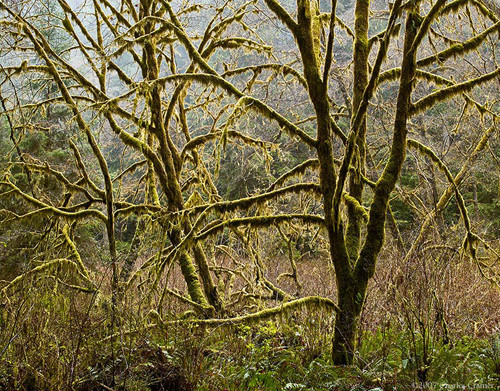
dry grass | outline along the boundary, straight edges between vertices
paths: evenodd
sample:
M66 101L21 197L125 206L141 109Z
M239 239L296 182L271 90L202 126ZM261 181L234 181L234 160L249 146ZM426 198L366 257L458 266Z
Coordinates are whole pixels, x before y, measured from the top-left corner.
M154 319L148 317L148 312L155 308L164 319L175 319L191 307L168 294L160 302L165 284L171 289L185 292L185 283L178 266L174 265L167 277L161 279L157 290L151 291L146 276L119 296L116 325L112 325L111 278L109 267L94 268L94 279L99 281L100 293L92 294L77 292L61 284L55 284L53 278L35 278L25 282L19 291L2 304L0 323L0 388L8 390L95 390L119 384L129 390L165 389L165 379L179 385L179 390L190 390L208 373L223 375L225 366L250 353L249 346L260 338L253 331L241 338L238 329L217 329L212 331L182 327L162 328L146 326ZM419 254L405 264L401 263L402 255L389 244L381 256L375 277L372 281L361 321L362 329L374 335L379 330L426 331L436 340L458 341L463 337L483 338L498 333L500 322L500 297L497 289L482 277L476 265L466 257L448 248L436 248ZM336 299L334 274L326 256L321 253L295 254L300 286L290 277L277 277L292 270L287 255L274 249L270 254L262 253L264 275L269 281L292 295L307 296L316 295ZM328 356L333 319L324 313L305 311L281 318L278 328L293 330L298 326L302 327L300 337L291 340L286 331L273 334L273 349L299 349L301 362L306 363L323 355ZM255 279L255 266L251 260L241 257L236 259L218 254L213 276L228 299ZM273 298L258 302L249 297L234 304L229 314L245 312L277 304ZM228 273L220 272L220 268L241 269L247 280L237 275L231 285ZM264 289L256 289L254 293L270 295ZM117 334L115 338L105 339L113 333Z

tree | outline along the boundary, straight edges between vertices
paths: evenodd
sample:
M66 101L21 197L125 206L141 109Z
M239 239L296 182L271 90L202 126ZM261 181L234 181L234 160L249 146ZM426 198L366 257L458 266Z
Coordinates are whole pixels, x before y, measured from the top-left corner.
M18 122L15 114L9 113L6 105L9 100L18 105L25 103L36 103L40 100L47 101L57 92L57 88L50 78L38 77L21 79L9 78L7 72L5 82L10 87L2 95L0 91L1 108L8 113L3 117L2 136L2 144L0 148L0 162L6 163L13 158L28 163L29 155L36 156L50 164L63 165L70 154L67 141L71 127L67 126L69 113L65 106L47 103L45 112L34 110L27 110L19 114L24 118ZM2 249L2 257L7 265L3 265L7 275L27 268L26 260L31 261L42 252L39 238L49 234L51 222L46 218L19 226L15 221L4 226L9 237L9 246ZM27 14L59 55L67 58L68 40L65 35L60 33L60 15L55 14L59 9L57 2L49 0L39 2L29 9ZM50 192L54 182L46 181L39 181L37 176L32 174L29 167L17 167L13 172L17 179L17 183L25 185L31 194ZM2 65L15 64L18 59L10 56L8 51L2 50ZM16 128L21 122L30 123L31 127ZM7 45L15 45L11 40ZM36 64L38 59L31 58ZM34 252L31 248L37 248Z
M54 250L57 262L72 264L84 284L92 285L90 275L77 249L75 234L77 226L97 220L105 227L112 275L113 304L116 308L119 293L145 275L153 293L161 288L159 310L164 296L169 294L192 306L203 317L225 317L237 311L236 292L221 291L220 269L235 277L237 271L218 268L213 248L219 239L238 244L252 263L255 283L244 275L240 297L265 299L265 292L282 301L291 301L287 307L320 302L336 309L332 356L335 364L353 363L359 319L382 246L390 200L403 168L407 148L414 148L443 172L449 183L435 210L441 210L454 194L466 229L465 246L474 258L482 239L472 231L465 203L459 189L463 175L454 176L436 153L420 142L407 138L412 122L440 103L458 97L465 99L467 110L479 110L489 127L478 145L478 153L496 128L497 115L487 101L480 102L473 94L475 87L498 81L500 70L496 61L455 71L467 63L469 52L499 49L489 38L500 30L499 17L480 1L393 2L386 11L377 3L372 4L381 15L370 21L370 2L356 1L352 28L336 14L336 0L324 11L318 1L300 0L295 3L274 0L217 3L152 0L138 2L95 0L80 14L64 0L58 0L64 32L72 39L72 62L60 56L36 25L19 10L0 2L5 15L4 29L17 43L13 51L24 49L43 61L43 66L26 61L4 69L7 78L34 73L52 77L60 95L35 104L40 110L50 102L61 102L69 108L99 170L91 173L76 144L72 144L78 174L61 172L42 162L13 161L5 168L1 184L5 195L15 194L33 209L21 215L9 210L6 219L21 220L44 215L56 218L64 245ZM267 278L259 244L259 229L277 228L285 239L296 222L321 228L326 233L329 255L334 267L338 294L337 303L317 298L292 300L292 295ZM230 201L219 194L218 175L228 143L261 156L255 163L268 167L268 188ZM386 105L392 123L387 153L372 169L369 151L371 135L381 131L373 119L373 102L387 93ZM52 194L29 195L9 174L18 165L59 181L62 190ZM299 144L307 150L302 161L272 180L273 153L284 151L287 144ZM180 265L189 297L160 283L175 261ZM130 215L138 216L133 239L125 251L116 246L120 223ZM305 193L319 197L322 211L296 201ZM110 153L114 143L122 143L125 168ZM467 15L470 24L457 33L457 13ZM352 58L345 59L346 51L338 42L352 38ZM396 83L398 92L393 111L390 102L389 83ZM284 47L266 45L279 32ZM149 258L134 271L142 247ZM10 105L5 111L25 111L28 106ZM284 214L281 199L294 199ZM154 233L155 245L142 235L145 231ZM475 159L474 153L466 159L466 166ZM298 277L291 257L292 276ZM450 62L455 69L440 65Z

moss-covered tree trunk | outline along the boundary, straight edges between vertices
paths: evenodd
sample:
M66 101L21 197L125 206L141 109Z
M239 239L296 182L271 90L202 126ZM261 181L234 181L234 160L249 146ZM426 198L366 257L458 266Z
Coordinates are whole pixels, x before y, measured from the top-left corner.
M333 362L338 365L348 365L353 363L354 359L354 353L356 350L356 345L360 311L362 307L362 299L355 281L352 279L348 281L337 279L339 312L336 316L332 350L332 354Z
M386 213L390 195L399 177L406 154L407 121L410 115L410 99L414 81L416 56L414 45L420 19L418 12L415 8L407 16L401 78L398 96L392 146L390 156L382 175L376 185L374 197L370 209L366 238L359 256L352 269L351 279L340 278L337 275L338 303L340 310L336 317L332 356L335 364L352 364L356 348L355 344L359 318L366 296L367 286L375 271L376 262L384 241ZM330 243L332 247L336 243Z
M363 221L360 213L354 205L347 204L347 216L348 222L345 237L346 254L332 255L343 258L339 262L347 264L349 272L342 275L337 274L336 282L337 286L337 300L340 311L336 316L332 352L333 361L337 364L349 364L353 362L356 345L359 317L364 298L359 291L356 281L352 274L352 263L356 261L360 249L361 231ZM370 0L356 1L355 16L355 36L353 56L353 94L352 107L353 113L357 112L363 100L364 92L368 83L368 56L369 52L368 41L369 15ZM353 165L356 171L356 175L352 175L349 180L349 194L361 204L364 186L360 176L365 174L366 126L366 117L363 115L356 142L357 152L353 157ZM336 238L335 242L330 241L331 246L340 239ZM357 126L353 120L352 127ZM351 132L356 130L351 128Z
M372 93L386 48L381 46L378 59L373 71L371 84L368 83L368 27L369 1L358 1L356 6L354 62L353 115L351 130L351 138L347 142L344 162L337 177L335 169L332 140L333 136L327 90L328 69L321 78L321 65L315 52L313 24L314 14L311 9L311 2L307 0L298 0L297 5L297 25L287 19L285 14L282 18L294 34L301 54L310 98L316 112L317 130L317 154L320 165L320 183L323 196L323 204L325 219L330 245L330 255L335 269L338 294L338 305L340 310L336 315L332 357L335 363L342 365L352 364L354 359L359 318L365 299L367 285L374 272L377 258L383 244L385 219L389 196L395 186L405 157L406 141L406 125L410 110L410 98L415 70L415 50L413 46L419 19L412 12L408 17L401 77L394 131L393 143L389 160L381 177L377 184L368 222L366 239L360 251L362 218L358 208L349 205L348 210L348 224L346 233L339 211L347 169L353 161L359 174L351 177L349 190L353 198L360 203L364 186L360 183L359 176L364 173L364 159L366 124L365 118L368 101ZM282 12L276 8L277 13Z
M178 150L171 139L164 121L160 85L154 85L149 92L149 102L151 113L151 127L150 131L156 138L158 142L158 151L166 173L167 181L162 186L165 190L165 194L169 203L169 208L172 213L184 209L184 202L179 179L179 173L181 166L181 162ZM193 250L194 263L191 255L187 249L182 249L179 260L182 273L188 288L189 295L193 301L205 307L211 306L220 311L222 305L215 285L211 276L207 260L204 252L200 245L196 245ZM159 79L160 69L158 61L158 56L153 39L144 43L142 68L144 79L153 81ZM182 222L182 227L175 227L167 234L171 242L175 247L181 243L183 232L189 232L191 228L188 220ZM143 2L141 6L141 15L144 19L149 16L151 11L149 2ZM152 29L151 23L145 23L145 33L150 33ZM196 262L198 270L194 267Z
M352 109L354 113L358 110L362 102L364 93L368 83L368 61L369 49L368 40L369 18L369 10L370 4L369 0L356 1L355 16L355 36L353 56L353 92ZM366 116L364 116L361 124L356 142L357 152L353 158L353 165L356 170L356 175L352 175L349 180L349 194L361 203L364 188L364 184L361 179L361 175L365 175L366 135ZM361 235L362 219L358 211L352 204L347 204L347 210L348 222L346 234L346 243L349 255L351 259L355 260L359 253Z

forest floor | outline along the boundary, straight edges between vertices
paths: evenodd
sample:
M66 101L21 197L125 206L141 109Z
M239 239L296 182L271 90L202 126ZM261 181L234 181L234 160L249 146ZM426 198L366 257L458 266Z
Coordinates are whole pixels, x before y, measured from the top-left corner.
M104 281L99 294L90 295L60 286L56 289L52 279L31 281L0 312L0 390L179 390L383 390L500 389L500 299L497 288L483 278L473 263L465 257L449 256L442 251L425 258L413 259L404 265L395 254L387 252L382 256L360 321L361 325L355 367L335 367L331 361L331 342L333 327L333 313L321 308L305 308L259 323L212 327L203 327L187 323L191 314L189 307L170 296L162 298L159 292L149 294L136 286L119 298L116 323L112 334L109 288L105 285L110 273L104 269L96 269ZM335 285L330 266L321 254L311 254L297 258L299 281L281 275L290 268L287 257L278 254L266 263L266 278L298 297L313 295L336 299ZM233 314L262 310L262 300L239 302L234 299ZM184 289L181 272L174 267L167 283L173 289ZM229 289L230 282L219 275L221 293ZM231 260L220 256L217 267L231 267ZM265 304L268 308L280 304L269 298ZM233 281L232 289L236 291L241 281ZM148 312L156 306L159 312Z

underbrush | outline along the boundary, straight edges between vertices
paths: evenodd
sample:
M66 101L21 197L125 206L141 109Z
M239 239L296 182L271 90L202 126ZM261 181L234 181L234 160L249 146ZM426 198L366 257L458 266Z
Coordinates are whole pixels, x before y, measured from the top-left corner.
M163 390L189 391L194 390L384 390L497 389L500 385L500 335L474 339L466 336L448 341L433 337L428 338L407 328L389 324L374 331L366 331L361 335L356 367L334 367L330 361L332 318L319 311L304 309L271 321L250 325L233 325L211 328L176 320L173 314L164 314L169 325L157 326L139 321L140 313L132 311L122 312L122 323L115 327L115 333L111 333L110 310L104 299L73 293L73 295L48 295L37 301L11 302L1 310L0 390L128 390L132 391Z
M101 283L97 292L83 292L59 281L71 281L70 272L59 271L57 280L50 276L34 276L21 280L0 303L0 390L51 391L55 390L88 391L106 390L124 391L325 390L479 390L498 389L500 385L500 342L497 289L485 282L464 263L430 263L434 269L422 276L416 272L413 264L401 265L388 256L381 264L371 286L371 292L360 320L362 332L359 337L355 366L345 367L334 366L331 361L331 340L333 333L333 315L322 308L301 307L266 321L212 326L198 326L189 313L189 306L172 297L164 298L158 293L145 291L138 285L119 295L116 307L112 304L109 272L100 269ZM321 270L328 270L328 266L320 260L305 259L298 264L303 282L303 295L319 294L325 297L335 297L334 285ZM255 301L234 311L233 315L266 308L262 302ZM280 260L276 259L276 265L269 266L271 280L275 283L282 272ZM174 270L170 283L175 282L178 271ZM451 281L465 288L458 291ZM277 306L280 302L271 302L266 306Z

